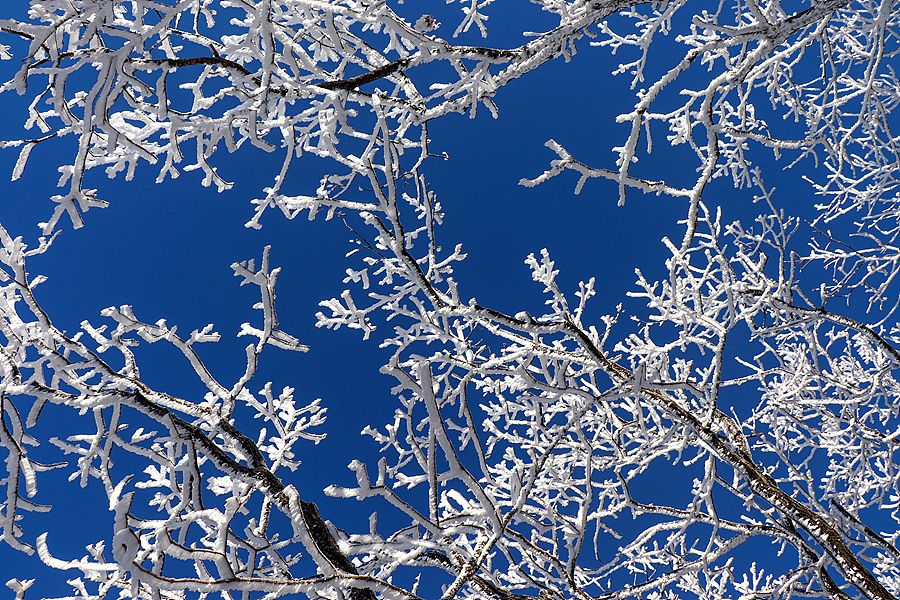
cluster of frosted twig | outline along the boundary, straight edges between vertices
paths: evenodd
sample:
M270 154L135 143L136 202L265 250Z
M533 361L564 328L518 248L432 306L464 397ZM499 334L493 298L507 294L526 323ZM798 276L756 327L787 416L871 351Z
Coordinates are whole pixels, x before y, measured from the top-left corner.
M42 466L28 457L29 431L49 402L94 414L95 429L54 443L77 456L75 479L102 481L115 514L109 552L98 542L82 562L53 557L43 536L36 548L47 565L84 571L80 597L176 598L306 596L310 598L672 598L679 593L708 598L854 597L886 600L900 594L900 554L896 544L898 385L892 375L900 356L880 322L871 326L825 308L828 296L857 286L873 289L877 305L894 277L896 142L889 124L900 86L886 59L896 52L898 11L894 4L825 0L791 14L777 1L712 4L696 13L679 41L688 46L684 58L639 94L634 110L618 119L632 124L614 169L588 167L551 140L559 159L530 186L565 171L614 180L622 202L627 188L687 198L687 234L671 250L664 281L637 280L652 315L638 332L609 345L616 317L605 317L601 330L585 321L585 306L596 291L593 279L568 298L557 285L555 264L546 252L526 260L547 298L544 314L503 314L467 297L452 275L463 249L444 252L436 238L443 211L422 174L429 155L427 122L446 114L496 108L492 99L504 85L558 56L569 57L584 34L617 51L637 47L640 57L620 68L639 84L653 59L651 42L683 20L687 2L542 0L537 3L560 19L556 27L513 49L454 45L441 38L431 14L404 19L385 2L293 0L31 1L31 21L0 21L3 31L30 41L20 71L1 89L33 94L28 124L44 136L5 144L22 147L13 176L21 176L33 146L69 134L79 141L74 162L60 168L67 191L43 229L49 236L64 213L79 227L85 210L105 203L81 184L90 167L131 174L141 160L162 164L160 178L199 168L207 185L229 186L213 165L214 151L246 144L285 152L283 166L248 224L257 227L264 212L358 215L366 228L345 282L357 287L322 303L319 326L356 328L395 350L383 372L395 378L399 405L390 424L365 430L386 452L372 475L365 461L353 461L356 487L328 487L334 497L387 499L406 519L401 529L348 536L329 524L282 477L295 463L295 443L324 418L317 402L298 409L290 387L276 397L269 384L256 396L246 388L266 345L302 351L299 341L277 329L273 290L277 269L235 264L235 273L262 291L263 327L243 326L258 342L247 347L247 372L229 390L208 373L193 346L216 338L209 327L182 339L164 323L142 324L127 307L105 311L116 329L82 324L92 345L58 332L38 305L25 269L26 247L1 230L2 444L9 451L2 526L6 542L28 553L18 516L43 507L32 502ZM809 176L827 200L824 222L862 206L869 212L858 228L879 243L877 252L848 251L832 239L809 255L842 274L821 287L820 304L805 295L790 240L799 224L777 211L750 152L760 144L779 154L820 157L827 174ZM132 349L139 339L170 342L182 351L209 391L202 403L176 398L142 384ZM688 144L697 159L697 176L687 186L638 174L639 137L666 122L671 145ZM728 173L737 185L759 186L766 211L751 228L723 222L702 195L711 179ZM286 195L286 174L304 152L337 161L313 195ZM680 495L649 497L642 486L660 466L684 476ZM231 419L236 402L247 404L274 428L254 442ZM486 3L472 0L454 34L486 30ZM146 461L145 477L118 473L111 458L122 452ZM738 376L731 367L742 335L760 346ZM637 34L618 34L604 20L618 12L636 21ZM764 102L798 120L770 126L754 102ZM756 397L740 418L728 409L732 389ZM708 70L699 90L679 84L695 63ZM274 507L287 515L291 530L273 533L269 517ZM419 589L425 571L438 571L441 590ZM762 547L777 556L762 568L748 559ZM99 357L111 349L123 356L118 370ZM7 585L23 597L29 583L14 579ZM664 87L682 91L671 110ZM444 64L444 82L423 84ZM147 507L163 507L164 518L150 518ZM27 398L34 402L24 421L19 408ZM427 488L422 504L407 488ZM181 167L188 146L195 162Z
M383 2L356 0L334 3L298 0L247 2L219 1L185 2L142 0L123 2L90 1L73 4L36 0L31 3L31 21L0 20L2 29L31 41L19 72L0 91L42 88L31 103L26 128L40 128L40 137L5 144L22 147L13 177L21 176L33 147L54 137L72 135L79 141L75 163L61 167L60 185L68 184L68 193L52 198L59 205L43 228L50 233L64 213L80 228L84 210L108 204L82 185L85 172L104 165L110 177L124 170L129 179L141 161L160 164L159 179L179 176L179 170L203 170L203 185L230 186L209 159L222 145L232 152L245 142L271 152L282 148L285 156L282 170L260 200L251 223L256 227L265 208L277 207L289 214L332 207L335 190L346 189L353 175L365 167L372 143L381 143L366 115L373 101L380 102L392 124L388 145L398 157L408 150L427 153L425 122L450 112L475 112L480 103L497 113L491 98L497 88L570 50L569 45L595 23L637 0L594 5L580 0L562 12L558 27L515 49L456 46L428 33L440 25L428 14L410 24ZM292 161L305 152L334 159L350 171L327 178L314 196L285 196L281 188ZM412 73L430 63L447 64L456 77L448 82L416 85ZM475 24L485 31L479 3L473 1L457 34ZM239 33L223 35L220 28L229 22ZM371 82L378 86L373 93L361 90ZM181 166L186 154L194 156L192 164Z
M900 492L894 475L899 387L889 373L900 361L900 353L874 330L853 320L793 301L795 269L786 247L796 224L776 213L761 218L755 231L735 223L726 228L701 202L699 227L686 251L670 243L669 280L655 284L640 277L641 296L656 314L642 331L615 345L622 358L613 361L604 348L614 318L606 319L604 333L582 322L586 302L595 294L594 281L582 284L572 305L556 284L557 269L547 253L526 260L547 296L545 315L505 315L463 297L449 270L460 249L442 260L433 253L434 237L416 260L410 250L415 234L403 233L394 183L387 181L380 211L362 214L375 235L365 277L351 270L348 279L372 290L366 305L349 292L323 304L332 314L319 313L321 326L359 328L371 336L378 313L387 312L394 331L384 342L396 352L383 371L395 377L401 406L387 428L366 431L395 457L381 459L375 478L361 461L352 464L359 486L328 488L329 495L360 498L382 496L408 515L411 528L387 535L376 532L349 538L353 552L364 556L362 571L382 577L403 566L422 564L445 569L454 578L442 596L449 599L468 586L476 597L498 597L522 590L542 590L552 598L637 597L678 589L720 599L740 593L769 597L798 594L840 596L847 585L867 597L889 598L900 590L900 580L883 574L897 572L900 555L890 541L862 525L858 515L867 508L888 506ZM687 505L633 495L630 487L660 461L695 477ZM731 559L761 539L796 549L780 572L741 581ZM723 376L729 331L748 325L765 350L749 363L752 375L728 379ZM719 408L722 389L750 381L764 385L760 403L743 424ZM428 506L414 506L398 488L428 486ZM421 184L419 198L404 197L417 213L434 204L431 193ZM818 451L830 455L824 471L817 474L811 456ZM765 266L774 255L778 277L766 276ZM863 560L877 562L876 577ZM729 251L721 238L736 242Z
M268 383L256 396L246 386L256 372L259 354L269 345L299 351L307 349L278 328L273 303L277 269L269 269L267 247L259 270L252 261L232 265L236 275L261 290L262 329L245 324L241 333L256 336L259 342L247 346L247 370L229 390L208 372L196 351L196 345L220 339L210 325L182 340L163 320L151 325L137 320L129 306L103 311L116 325L112 331L83 322L83 331L71 338L55 328L38 304L33 290L45 278L28 276L25 257L46 251L52 243L44 238L34 251L0 227L0 333L5 338L1 350L0 408L3 418L0 442L8 452L0 530L6 543L29 554L36 552L51 568L82 570L85 580L72 580L84 597L99 598L118 590L133 598L179 597L185 590L227 593L250 589L289 593L328 589L337 585L353 589L353 568L332 548L336 543L312 504L302 501L295 487L283 484L276 473L281 467L296 468L295 445L301 439L317 441L323 436L310 430L324 423L324 410L317 400L305 406L296 405L291 387L276 395ZM72 561L52 556L47 532L37 537L36 549L22 540L21 512L51 509L30 500L39 492L38 473L67 464L42 465L31 458L26 448L40 444L29 432L49 406L64 406L92 417L94 427L51 441L64 453L78 456L69 479L85 484L99 479L115 512L110 547L102 540L88 547L90 558ZM141 382L133 349L140 341L171 343L183 353L209 391L198 403L155 391ZM300 553L292 547L304 547L319 562L322 573L335 559L342 569L339 575L298 579L289 574ZM255 443L232 424L232 413L237 403L246 403L268 422ZM294 531L271 532L269 522L273 507L289 517ZM197 574L189 579L169 576L178 562ZM120 467L130 461L145 462L142 474ZM115 352L123 366L117 369L100 355ZM25 582L14 580L12 588L28 588ZM81 339L87 332L94 350ZM210 505L210 493L221 505ZM91 595L85 586L97 586ZM368 598L361 590L355 597Z

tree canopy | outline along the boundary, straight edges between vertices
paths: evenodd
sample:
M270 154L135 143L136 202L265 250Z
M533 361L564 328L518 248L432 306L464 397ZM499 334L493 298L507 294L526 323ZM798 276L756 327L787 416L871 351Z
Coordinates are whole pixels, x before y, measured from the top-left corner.
M25 130L6 114L2 146L19 154L11 178L22 178L33 149L59 143L59 186L34 244L0 224L0 442L7 452L0 527L5 544L54 568L82 573L71 581L77 598L310 598L389 599L860 598L885 600L900 595L898 451L900 390L892 371L900 366L898 208L900 82L894 68L900 47L900 9L889 0L686 2L532 0L531 5L469 0L448 7L368 0L31 0L27 15L0 20L9 76L0 92L27 98ZM198 170L204 184L224 192L253 169L219 169L221 154L246 152L249 146L281 156L281 169L248 206L247 227L260 228L271 216L344 219L355 240L344 262L349 289L321 302L315 326L359 330L359 352L377 346L391 350L380 372L393 379L393 410L364 430L383 454L353 461L355 485L328 485L329 497L386 500L400 518L345 532L339 515L320 513L292 472L329 429L323 401L299 401L302 380L280 391L253 378L272 349L305 352L303 332L280 330L271 253L231 265L235 276L257 294L242 375L225 383L204 364L204 344L220 340L212 324L185 335L163 321L147 323L128 305L85 316L75 335L55 326L25 262L53 251L61 230L91 226L91 214L117 200L86 186L98 167L113 179L152 169L159 183ZM577 51L609 67L635 95L621 115L598 105L592 119L624 124L622 138L596 140L616 158L596 165L550 138L545 172L521 175L523 187L574 175L576 195L603 188L619 205L648 197L679 205L681 218L670 224L661 278L642 268L628 295L643 306L588 320L588 302L609 286L592 278L567 295L549 251L532 253L525 261L546 302L505 312L476 301L478 291L456 277L465 248L436 234L455 203L429 184L428 169L446 157L428 127L454 114L503 116L502 98L517 78L539 78L548 61L570 61ZM73 484L102 486L113 521L84 557L56 555L39 515L64 498L42 500L42 476L65 469ZM147 384L140 371L142 349L156 342L174 345L206 389L201 399ZM687 502L643 483L664 468L690 481ZM322 158L329 164L316 189L296 190L288 174ZM718 180L758 217L744 222L726 218ZM41 580L11 572L16 599L39 597ZM55 414L90 415L90 420L53 421L54 436L42 439L39 425ZM681 153L678 174L657 160L662 146ZM35 447L58 448L59 463L40 464ZM565 113L547 89L543 111ZM771 180L788 181L789 196L772 191ZM531 10L544 30L523 29Z

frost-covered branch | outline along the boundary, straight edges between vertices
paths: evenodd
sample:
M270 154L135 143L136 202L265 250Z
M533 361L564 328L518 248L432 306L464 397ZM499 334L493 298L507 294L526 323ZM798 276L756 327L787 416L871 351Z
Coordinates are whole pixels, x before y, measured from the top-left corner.
M50 511L19 494L38 495L40 471L66 467L66 463L44 466L32 460L26 448L41 442L27 433L52 404L92 414L97 432L48 440L64 453L79 456L72 477L86 484L91 479L100 479L116 513L111 562L103 557L103 542L93 547L95 561L63 561L50 555L46 533L38 538L38 554L47 565L63 569L80 568L103 594L112 589L131 590L132 597L157 597L161 590L262 591L292 593L341 588L350 590L351 598L374 598L372 590L385 590L396 597L413 598L385 583L362 578L340 549L312 503L304 502L294 488L283 483L275 473L282 464L294 469L294 446L299 439L318 441L323 437L308 430L324 423L324 410L318 400L304 407L295 406L292 388L286 388L276 400L268 383L262 391L266 403L259 402L246 389L260 354L267 345L304 350L292 337L278 330L273 305L276 270L269 272L267 247L259 270L250 262L234 265L235 273L261 288L263 329L243 328L259 338L259 343L248 347L247 371L230 390L217 383L192 347L197 343L218 341L211 325L183 340L162 321L150 326L136 320L129 306L104 312L118 324L112 332L83 322L83 328L98 346L95 350L57 330L40 307L32 290L43 278L28 278L25 257L49 249L49 241L32 251L0 227L2 273L0 329L4 337L0 404L4 416L0 440L8 452L5 509L2 521L4 539L12 546L32 554L34 549L23 542L18 511ZM165 339L181 350L210 392L201 403L154 391L140 381L134 355L135 333L149 343ZM255 443L229 420L235 401L244 401L275 427L275 435ZM299 543L328 577L297 578L289 572L296 558L284 558L283 549ZM266 530L272 506L281 510L293 524L294 534L283 540ZM113 466L126 454L147 462L143 479ZM163 557L192 564L198 575L193 578L168 575ZM134 502L137 496L167 512L166 519L148 518ZM125 367L119 371L99 356L114 348L123 356ZM225 502L221 509L213 508L204 497L204 486ZM257 492L263 496L257 518L245 518ZM34 399L27 420L20 419L19 405L26 397ZM125 437L126 421L144 424ZM146 431L148 423L162 431Z

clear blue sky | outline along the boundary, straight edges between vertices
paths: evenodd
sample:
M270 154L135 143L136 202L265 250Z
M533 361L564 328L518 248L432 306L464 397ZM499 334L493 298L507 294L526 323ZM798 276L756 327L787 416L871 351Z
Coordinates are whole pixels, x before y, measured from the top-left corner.
M378 331L364 344L358 331L315 329L317 302L340 295L352 233L339 218L290 221L270 210L259 232L242 226L252 215L251 199L258 197L280 169L281 156L246 147L233 156L220 151L213 161L235 188L223 193L201 186L197 171L154 185L158 167L141 166L133 182L107 179L100 169L89 174L87 184L112 206L87 212L85 228L73 231L66 217L61 220L62 234L48 254L30 259L30 271L50 278L38 288L38 297L58 328L74 333L84 318L99 326L103 307L131 304L138 318L151 323L162 317L185 333L213 322L224 339L201 350L208 368L228 385L245 369L244 340L233 337L243 322L257 320L253 290L239 287L229 264L260 256L265 245L272 245L271 262L283 268L277 286L280 327L312 347L306 355L268 349L251 391L258 391L270 379L275 390L290 384L300 399L320 398L328 408L327 439L317 446L301 445L303 466L285 477L341 528L364 532L370 510L388 511L384 505L326 498L321 489L332 483L351 485L355 480L346 466L354 457L375 465L378 446L358 433L368 424L379 427L391 421L396 401L389 392L393 380L377 372L389 353L378 348ZM551 137L588 164L610 168L616 159L611 149L624 141L628 129L613 119L634 104L628 76L609 76L621 59L582 40L579 52L568 65L560 58L497 92L498 120L482 109L475 119L455 114L431 124L432 152L447 152L449 160L432 159L423 171L443 205L447 223L437 233L445 249L461 242L469 255L456 274L463 295L508 313L541 311L544 301L523 260L547 247L560 270L564 291L575 292L578 281L594 277L600 282L590 319L612 312L634 286L636 266L649 277L664 277L662 236L680 240L684 229L675 223L687 212L683 201L632 193L624 207L618 207L615 184L595 179L574 197L575 175L563 175L533 189L516 185L522 177L537 177L556 156L543 145ZM61 558L81 558L85 544L111 536L111 515L98 481L83 490L64 481L71 468L43 474L37 500L55 505L50 515L25 514L26 541L51 528L50 549ZM8 181L18 150L0 150L0 221L13 236L22 235L32 245L40 234L36 224L50 217L60 155L68 162L74 150L72 138L36 147L21 180ZM154 388L197 400L205 390L176 350L158 344L137 349L143 381ZM33 589L29 598L62 596L72 591L64 582L78 572L50 573L37 561L0 544L0 585L12 577L39 577L46 587ZM695 163L688 154L667 151L659 142L653 155L653 178L692 182ZM725 222L755 214L748 191L732 191L730 180L716 181L705 197L724 206ZM306 194L315 189L324 165L322 160L308 155L295 165L287 193ZM25 117L23 100L9 93L0 97L3 120L1 139L15 138ZM811 198L808 187L791 172L783 188ZM0 64L4 81L18 65L15 60ZM522 42L502 37L493 44L511 46ZM618 331L622 337L634 326L625 322ZM657 54L670 65L676 55ZM56 454L47 442L40 451Z

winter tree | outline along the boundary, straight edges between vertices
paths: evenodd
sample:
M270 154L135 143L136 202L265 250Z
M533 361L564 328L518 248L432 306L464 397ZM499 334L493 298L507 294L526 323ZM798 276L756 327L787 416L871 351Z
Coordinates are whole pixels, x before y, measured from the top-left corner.
M898 187L900 8L889 0L737 0L732 2L535 0L529 5L470 0L449 7L367 0L31 0L27 15L2 20L5 94L27 98L27 114L4 113L4 152L18 152L12 179L24 173L33 148L59 147L60 193L40 205L41 237L0 227L0 442L6 450L0 527L5 545L71 575L73 598L583 599L598 598L893 598L900 594L898 451L900 447L900 327ZM282 389L253 377L271 352L306 350L302 331L279 330L274 289L279 271L268 254L231 266L240 283L256 290L256 309L238 335L247 337L246 365L236 381L224 381L204 365L205 344L220 339L212 324L185 334L163 321L150 323L128 305L85 316L78 333L56 327L29 263L116 198L104 196L103 180L153 170L160 182L194 170L220 191L247 173L216 168L223 155L253 147L281 155L282 169L245 209L248 228L286 218L345 219L357 240L345 263L347 290L321 302L316 326L359 330L358 353L379 345L392 353L376 377L392 377L394 399L383 398L384 421L366 428L374 452L350 464L356 483L328 472L321 483L292 479L293 469L337 423L324 420L327 401L305 401L300 380ZM478 290L455 278L466 249L437 235L454 202L429 185L428 169L445 158L428 125L454 114L487 111L501 120L507 84L579 53L616 72L632 107L618 116L599 106L592 118L626 124L621 139L601 141L616 157L598 165L554 141L518 151L548 155L545 172L521 173L524 187L568 177L576 192L616 200L678 203L681 218L668 224L666 264L639 270L625 309L597 320L585 308L603 286L593 279L563 290L553 258L539 247L525 261L547 302L504 312L477 302ZM103 488L111 510L84 554L59 556L40 518L67 499L42 493L42 479L60 468L77 485ZM172 344L204 385L205 396L187 397L146 384L139 369L147 344ZM392 504L396 518L355 532L304 498L313 484L330 496ZM661 470L683 474L689 498L634 491L639 481ZM317 189L294 190L287 174L323 158L330 164ZM40 579L3 564L16 599L43 598ZM683 181L662 176L653 143L683 152ZM515 28L531 10L549 26L494 40L492 27ZM757 218L730 219L718 186ZM59 455L52 465L35 460L48 447ZM563 111L547 89L546 110ZM771 179L791 182L773 194ZM51 438L38 433L54 418Z

